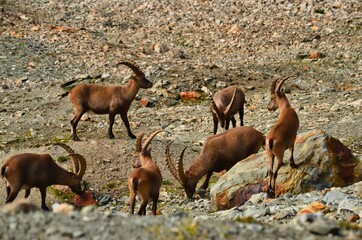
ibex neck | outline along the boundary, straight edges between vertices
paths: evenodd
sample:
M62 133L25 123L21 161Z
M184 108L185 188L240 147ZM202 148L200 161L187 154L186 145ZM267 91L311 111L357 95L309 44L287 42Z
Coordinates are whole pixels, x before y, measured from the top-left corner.
M131 79L129 83L126 86L127 90L127 94L132 98L130 99L134 99L140 88L139 84L137 84L137 82L133 79Z
M53 184L65 185L69 186L69 185L71 182L73 177L73 173L69 172L68 171L64 169L61 169L57 171L55 175L54 182Z
M194 181L197 182L205 175L209 172L209 168L208 167L201 164L199 164L203 162L204 161L200 161L198 158L189 168L188 170L190 174L191 174Z
M287 96L282 96L284 97L279 98L278 103L279 112L281 112L285 109L288 108L292 107L291 106L287 98L285 97Z

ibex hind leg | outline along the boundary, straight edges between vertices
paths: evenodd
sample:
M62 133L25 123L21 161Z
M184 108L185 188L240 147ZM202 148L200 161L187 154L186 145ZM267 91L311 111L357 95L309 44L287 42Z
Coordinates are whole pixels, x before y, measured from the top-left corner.
M289 160L291 169L292 168L297 168L298 167L295 163L293 153L294 155L294 143L293 146L290 148L291 156Z
M244 126L243 120L244 114L244 106L243 104L239 111L240 122L240 126Z

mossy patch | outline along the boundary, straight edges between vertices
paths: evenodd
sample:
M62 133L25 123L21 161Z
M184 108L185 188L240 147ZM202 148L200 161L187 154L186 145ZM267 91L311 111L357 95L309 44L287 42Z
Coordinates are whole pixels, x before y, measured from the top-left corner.
M48 191L53 195L57 197L59 199L66 202L71 202L75 195L76 194L70 191L65 191L67 192L59 190L52 187L48 187Z

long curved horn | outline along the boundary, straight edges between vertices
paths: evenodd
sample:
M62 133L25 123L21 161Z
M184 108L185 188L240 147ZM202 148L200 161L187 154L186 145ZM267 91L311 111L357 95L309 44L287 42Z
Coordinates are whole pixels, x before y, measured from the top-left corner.
M288 75L290 76L285 77L279 81L277 86L275 90L276 92L280 92L280 89L282 85L285 81L291 77L292 77L292 75Z
M273 80L273 81L270 88L270 93L273 94L275 93L275 90L276 84L279 80L280 79L277 79Z
M183 184L179 177L176 169L173 163L172 162L170 155L170 149L169 149L171 144L173 143L171 141L166 147L166 164L174 177L175 177L176 180L180 182L181 186Z
M86 169L86 161L84 157L82 155L78 154L70 154L69 157L71 157L73 161L73 165L75 161L76 162L79 162L80 166L79 170L77 172L76 170L76 174L81 178L84 176Z
M73 154L75 154L74 150L67 145L63 143L57 142L59 143L52 144L55 146L59 146L66 150L66 152L70 155L66 156L68 157ZM78 172L80 168L79 163L78 161L72 158L73 164L73 168L75 173L77 173Z
M163 131L164 130L157 130L155 131L147 138L142 146L141 152L142 150L142 152L147 150L148 147L154 137L159 133Z
M143 73L138 66L128 61L121 61L116 65L124 65L128 67L137 75L143 75Z
M232 106L235 99L237 89L236 85L234 91L234 92L229 104L226 108L224 112L224 115L227 115L230 110L231 106Z
M136 143L136 148L135 152L138 153L140 153L142 148L141 149L142 139L144 135L145 134L141 133L137 136Z
M211 111L214 111L219 117L221 115L219 110L216 104L213 99L212 97L212 100L210 101L212 101L210 105L211 109Z
M52 144L55 146L59 146L66 150L68 154L73 154L75 153L74 150L67 145L63 143L57 142L59 143Z
M181 182L184 184L187 182L187 178L184 172L183 165L183 159L184 153L187 147L185 147L182 151L179 159L177 163L177 168L179 177Z

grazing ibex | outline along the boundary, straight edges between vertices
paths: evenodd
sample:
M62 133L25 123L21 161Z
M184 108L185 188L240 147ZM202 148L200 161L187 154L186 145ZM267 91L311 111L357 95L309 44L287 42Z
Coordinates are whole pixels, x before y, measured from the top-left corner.
M229 129L230 120L234 128L236 127L236 121L234 116L238 111L240 119L240 126L243 126L244 105L245 101L245 97L244 93L241 89L236 86L231 86L226 88L215 93L212 99L211 110L213 118L214 127L213 131L216 135L219 121L221 128Z
M44 210L49 210L45 203L46 195L46 189L48 186L56 184L69 186L74 193L82 193L81 181L86 169L86 162L82 155L76 154L66 144L56 144L66 149L69 155L72 159L75 173L70 172L61 167L57 164L55 162L49 154L44 154L26 153L14 155L5 160L1 167L1 177L5 179L7 194L6 203L12 202L17 196L21 189L25 189L25 199L29 196L32 187L39 188L41 195L41 208Z
M116 114L120 114L122 120L127 130L128 136L134 139L136 137L131 131L127 115L130 106L140 88L150 88L154 85L146 78L144 73L140 70L138 66L126 61L121 61L116 65L124 65L129 67L134 73L131 78L130 82L126 85L120 86L106 86L91 84L80 84L73 88L69 93L70 100L75 110L75 117L71 120L72 132L72 138L77 141L80 140L76 132L77 125L83 114L90 110L96 114L109 114L109 122L108 135L111 140L115 138L112 130Z
M299 126L299 120L295 110L291 106L284 92L281 87L285 80L286 80L292 76L288 76L280 80L281 79L277 79L272 82L270 92L270 101L267 107L268 111L273 111L279 108L279 117L277 121L266 136L266 150L268 157L268 161L270 165L269 170L269 182L267 190L267 195L270 199L275 197L275 182L277 177L278 171L282 164L285 150L290 148L291 156L289 160L291 168L296 168L297 166L294 161L293 154L294 148L294 144ZM274 159L276 155L277 160L275 170L274 167Z
M188 198L192 198L199 180L206 174L206 180L199 189L206 190L213 172L219 172L224 170L228 170L241 160L253 154L258 152L261 147L264 143L265 138L263 134L251 127L245 126L235 128L231 129L215 135L209 136L206 140L199 155L188 169L184 172L183 165L183 156L186 149L185 147L182 151L180 157L177 163L177 169L173 164L170 156L170 152L169 148L171 143L167 145L166 152L166 157L167 165L174 177L180 182L184 189Z
M136 194L141 198L141 202L139 210L137 215L146 215L146 208L149 201L152 200L153 203L152 208L152 213L156 216L157 205L162 179L161 173L156 163L152 161L151 155L151 151L148 147L151 141L158 133L162 132L162 130L157 130L150 135L145 141L141 148L143 134L138 135L136 143L136 157L133 163L133 167L135 168L131 173L128 179L128 185L130 193L130 198L131 214L134 214L134 211L136 199Z

